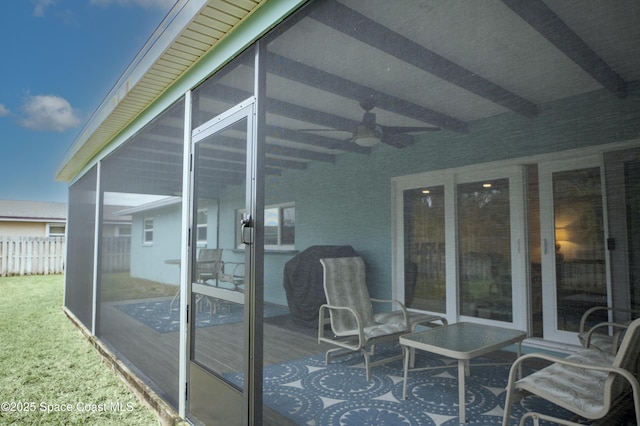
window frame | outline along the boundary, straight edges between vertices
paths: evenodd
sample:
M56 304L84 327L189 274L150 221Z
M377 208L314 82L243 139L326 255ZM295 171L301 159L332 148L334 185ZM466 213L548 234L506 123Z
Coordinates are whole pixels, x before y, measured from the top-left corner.
M282 244L283 220L283 212L285 209L292 208L294 209L294 219L295 217L295 202L288 202L286 203L275 204L269 205L265 205L264 209L265 213L265 230L266 228L266 210L278 209L278 221L277 244L265 244L264 247L265 251L292 251L296 249L295 242L295 218L294 221L294 231L293 244ZM244 244L241 240L241 234L239 228L236 233L236 246L239 250L244 248ZM246 212L243 208L236 211L236 224L240 223L243 216Z
M458 260L460 255L458 251L458 213L457 191L458 185L478 181L508 178L510 191L511 265L512 283L524 283L528 282L527 269L528 247L525 243L528 230L525 219L525 211L524 168L520 162L496 162L472 166L448 169L443 171L433 171L396 177L392 179L392 244L395 255L393 266L393 298L404 302L404 268L405 250L403 190L443 185L445 190L446 292L446 310L445 315L448 321L453 322L462 320L523 330L527 329L527 309L513 309L512 321L503 321L463 315L459 303L459 293L460 289ZM511 295L512 307L528 306L528 296L525 284L513 285ZM520 224L526 225L519 228Z
M114 230L116 238L117 237L131 237L132 232L131 229L131 225L117 225ZM129 232L121 232L125 229Z
M149 246L153 245L154 239L154 217L147 217L143 219L142 236L142 240L143 246ZM147 228L147 223L151 224L151 228ZM147 236L150 235L150 238Z
M46 236L49 237L65 237L66 235L66 224L64 223L47 223L46 228ZM62 228L63 232L62 233L56 232L51 232L52 228Z

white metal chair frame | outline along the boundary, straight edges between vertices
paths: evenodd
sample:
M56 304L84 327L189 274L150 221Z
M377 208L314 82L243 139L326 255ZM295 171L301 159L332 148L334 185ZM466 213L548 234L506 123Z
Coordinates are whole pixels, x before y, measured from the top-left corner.
M321 305L319 312L318 342L326 342L338 347L326 352L325 361L328 365L333 358L348 355L354 353L360 353L364 356L367 381L371 379L371 367L403 358L404 352L396 356L388 357L372 363L370 359L375 344L388 341L397 341L400 335L405 334L409 327L406 307L400 301L381 299L371 299L367 291L364 270L364 261L359 257L320 259L324 273L323 283L328 303ZM373 318L373 311L370 302L381 303L389 303L399 308L398 312L401 317L401 321L391 321L387 323L376 323ZM336 300L336 294L334 290L338 285L352 294L351 300L361 301L363 306L369 304L368 308L360 309L354 304L350 306L348 301L342 300ZM325 324L330 324L335 337L325 336ZM347 276L341 276L341 271L346 269L352 273Z
M598 323L587 329L587 323L590 316L598 312L605 311L620 314L626 314L631 318L640 314L640 310L619 309L605 306L596 306L589 309L582 315L580 323L578 336L581 343L585 348L594 348L615 355L620 345L623 335L631 321L628 321L623 323L615 321L607 321Z
M566 358L561 358L537 353L525 355L517 359L511 367L508 381L503 420L503 426L509 426L511 408L516 390L522 390L534 394L587 419L596 420L605 417L616 404L632 395L635 411L636 421L640 420L640 385L637 380L640 343L640 318L629 324L616 355L594 349L584 349ZM551 365L522 379L517 379L523 363L532 359L550 361ZM580 423L535 412L528 412L520 419L520 425L524 425L527 418L532 418L536 426L541 418L565 425L580 425ZM564 382L555 388L553 380ZM586 386L578 386L579 382ZM596 411L593 407L600 407Z
M202 248L198 253L198 258L196 262L196 282L205 283L212 281L215 287L220 287L220 283L228 282L234 287L230 290L241 292L244 290L244 262L226 262L222 260L223 249L212 249ZM224 302L211 301L209 297L202 295L197 295L196 300L196 308L199 312L205 302L209 307L212 316L217 310L219 305L223 304ZM169 313L173 311L175 303L180 299L180 289L178 289L170 304Z

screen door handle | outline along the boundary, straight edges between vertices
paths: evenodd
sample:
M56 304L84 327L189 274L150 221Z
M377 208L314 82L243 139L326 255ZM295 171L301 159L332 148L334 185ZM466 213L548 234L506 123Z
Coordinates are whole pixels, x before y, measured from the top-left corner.
M252 244L252 239L251 228L253 228L253 222L252 218L250 214L244 214L240 222L241 226L241 243L248 245Z

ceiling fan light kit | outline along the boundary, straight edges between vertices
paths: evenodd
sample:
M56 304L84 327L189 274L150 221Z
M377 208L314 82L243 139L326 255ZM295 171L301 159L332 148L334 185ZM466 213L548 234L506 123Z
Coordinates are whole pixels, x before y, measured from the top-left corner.
M365 122L358 125L353 135L353 141L358 145L364 147L371 147L376 145L380 143L383 136L381 130L376 129L375 123L373 126L370 126Z
M372 147L380 143L380 139L374 136L369 136L371 137L366 137L354 138L354 142L358 145L364 147Z

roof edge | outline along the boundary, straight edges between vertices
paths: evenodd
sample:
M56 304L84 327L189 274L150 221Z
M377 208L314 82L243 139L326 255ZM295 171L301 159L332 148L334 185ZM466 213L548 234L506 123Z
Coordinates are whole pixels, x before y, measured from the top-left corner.
M67 181L71 180L75 171L83 166L71 167L74 158L85 146L89 139L93 135L131 90L153 66L171 44L179 35L183 28L188 25L202 8L207 4L207 0L178 0L138 53L88 120L71 146L66 152L56 173L56 181Z
M138 125L151 110L163 109L177 100L176 93L183 93L192 88L221 66L231 57L259 38L288 15L309 0L254 0L259 4L247 13L216 42L212 43L205 54L195 60L170 83L165 87L161 87L159 93L153 99L149 99L140 111L126 111L130 116L123 126L110 134L110 129L103 127L113 113L121 114L117 109L131 91L136 89L136 84L142 80L166 52L197 17L200 11L216 0L179 0L108 94L97 110L93 114L63 158L55 174L56 181L72 182L94 165L104 148L139 130Z

